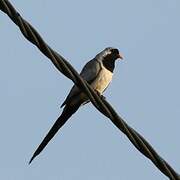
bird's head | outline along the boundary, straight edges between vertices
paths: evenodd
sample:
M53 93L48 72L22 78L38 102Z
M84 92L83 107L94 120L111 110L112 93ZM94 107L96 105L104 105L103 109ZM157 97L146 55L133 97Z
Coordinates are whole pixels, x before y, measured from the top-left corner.
M120 59L122 60L123 58L123 56L122 56L117 48L108 47L106 48L98 54L97 54L95 58L99 61L101 61L105 67L109 70L113 72L115 64L115 60Z
M112 60L116 61L114 60L121 58L119 59L123 59L123 56L122 56L117 48L109 47L106 48L98 54L97 54L96 58L99 59L103 60L102 61L106 59L106 60L110 59L108 60Z

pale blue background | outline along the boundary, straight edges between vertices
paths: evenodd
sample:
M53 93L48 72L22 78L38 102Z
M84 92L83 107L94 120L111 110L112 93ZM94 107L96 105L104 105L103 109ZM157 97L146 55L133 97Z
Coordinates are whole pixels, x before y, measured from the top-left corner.
M24 18L30 22L40 33L48 44L69 60L72 65L79 71L86 62L107 46L117 47L124 54L125 60L117 63L113 82L105 94L108 100L122 117L148 140L162 157L168 161L176 171L180 173L180 79L180 0L113 0L109 1L59 0L50 1L46 0L33 0L29 1L13 0L13 4ZM125 136L106 118L101 114L90 104L81 108L61 130L38 158L29 166L28 162L35 149L61 112L60 106L69 90L73 84L55 69L51 62L36 48L24 38L17 27L5 14L0 12L0 48L1 52L0 71L0 179L7 180L72 180L76 179L83 180L128 180L133 179L162 180L167 179L150 161L139 153Z

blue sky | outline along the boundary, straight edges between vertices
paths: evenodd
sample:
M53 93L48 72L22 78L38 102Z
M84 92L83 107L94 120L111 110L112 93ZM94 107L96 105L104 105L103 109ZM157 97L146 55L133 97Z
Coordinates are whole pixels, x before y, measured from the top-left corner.
M179 155L180 143L179 139L180 115L180 86L179 81L180 73L179 69L180 65L180 25L179 21L180 13L180 2L176 0L126 0L98 1L94 0L88 1L78 0L74 1L66 0L57 1L38 0L24 1L12 0L13 4L23 17L35 27L49 45L69 60L72 65L79 71L87 61L94 57L98 52L108 46L118 47L124 56L125 61L117 62L113 81L105 94L108 100L123 118L149 141L161 156L171 164L177 172L180 172L180 160ZM124 179L147 179L162 180L167 179L152 163L134 148L125 135L120 132L110 121L101 114L90 104L83 107L71 118L42 153L29 167L28 162L35 149L61 112L60 106L72 85L72 82L59 73L49 60L34 46L23 37L19 30L5 14L0 13L0 32L1 36L0 47L1 51L0 72L0 82L1 86L0 97L1 120L0 133L1 150L0 157L0 179L11 180L28 180L35 179L52 180L91 179L95 180Z

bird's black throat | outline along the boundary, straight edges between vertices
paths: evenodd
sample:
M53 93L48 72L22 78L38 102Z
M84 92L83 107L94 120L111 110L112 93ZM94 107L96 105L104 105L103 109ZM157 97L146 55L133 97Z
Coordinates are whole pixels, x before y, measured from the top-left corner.
M108 57L104 58L104 60L102 62L105 68L112 72L113 73L115 66L115 59L113 58Z

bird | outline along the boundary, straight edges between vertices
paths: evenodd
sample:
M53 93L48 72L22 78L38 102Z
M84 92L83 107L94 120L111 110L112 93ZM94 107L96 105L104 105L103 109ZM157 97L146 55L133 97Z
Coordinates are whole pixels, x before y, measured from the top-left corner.
M103 93L109 85L112 79L115 66L115 61L118 59L123 59L122 55L117 48L109 47L108 47L96 55L93 59L86 63L81 72L80 75L83 79L87 81L92 88L93 88L97 94L104 98ZM64 107L63 110L61 114L47 134L44 138L43 140L34 153L29 162L29 164L32 162L35 157L39 155L58 131L67 121L79 108L81 106L89 102L89 99L85 93L75 85L71 88L71 89L68 95L63 103L62 102L61 108Z

